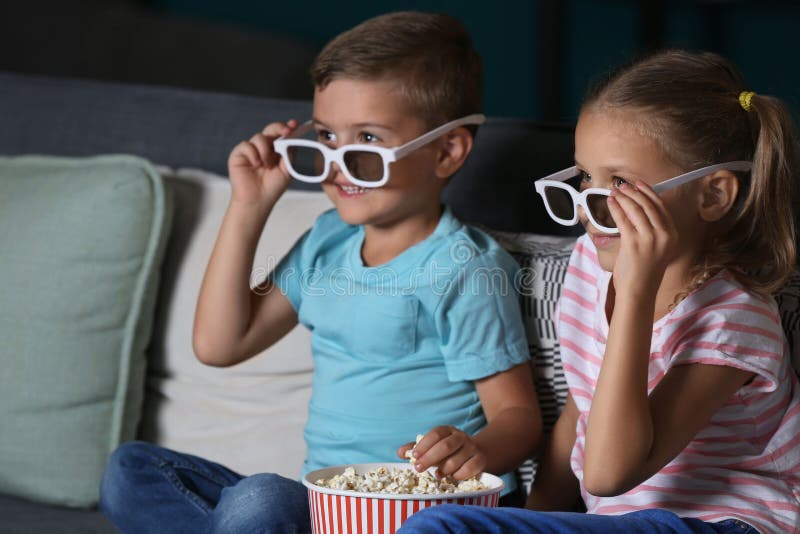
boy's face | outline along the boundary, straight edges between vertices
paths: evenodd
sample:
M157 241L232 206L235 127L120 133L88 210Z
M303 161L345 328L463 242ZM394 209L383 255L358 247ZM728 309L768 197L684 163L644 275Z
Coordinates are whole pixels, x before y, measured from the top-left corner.
M410 113L407 105L396 89L396 83L388 81L371 81L347 79L338 79L331 82L324 88L315 90L313 119L318 141L334 148L348 144L371 144L392 148L399 146L426 132L427 128L422 118ZM440 195L446 181L436 176L435 172L441 140L436 140L390 164L390 180L380 188L360 188L349 181L341 172L337 165L333 163L330 174L322 184L323 189L336 207L342 219L349 224L387 227L417 217L438 217L440 206Z

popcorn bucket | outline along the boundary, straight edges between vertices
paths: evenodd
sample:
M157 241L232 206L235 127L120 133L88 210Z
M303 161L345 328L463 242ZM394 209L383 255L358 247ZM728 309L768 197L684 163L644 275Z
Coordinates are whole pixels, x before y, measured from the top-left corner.
M314 481L321 479L328 479L343 472L346 467L353 467L357 474L363 474L373 469L384 467L388 469L409 469L409 463L371 463L367 464L352 464L327 468L308 473L302 481L308 490L312 530L314 534L394 534L407 518L421 509L444 504L462 504L494 507L498 505L500 493L505 484L499 477L486 473L481 475L480 480L488 489L470 492L431 494L401 494L367 493L327 488L315 485Z

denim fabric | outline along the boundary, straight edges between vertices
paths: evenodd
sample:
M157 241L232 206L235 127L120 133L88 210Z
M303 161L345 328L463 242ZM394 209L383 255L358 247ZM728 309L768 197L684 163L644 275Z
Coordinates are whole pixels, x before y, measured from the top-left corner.
M500 534L512 532L516 533L569 534L604 534L617 532L629 534L758 534L755 529L737 520L727 520L717 523L708 523L692 518L681 518L671 512L660 509L650 509L617 516L560 512L539 512L510 508L490 508L456 505L444 505L422 510L409 518L399 530L399 534L462 534L473 533Z
M144 442L129 442L118 448L109 459L100 486L100 509L123 533L199 533L203 532L244 534L251 533L274 533L289 534L310 532L309 508L306 488L300 483L275 474L261 474L245 477L216 463L194 456L177 452Z

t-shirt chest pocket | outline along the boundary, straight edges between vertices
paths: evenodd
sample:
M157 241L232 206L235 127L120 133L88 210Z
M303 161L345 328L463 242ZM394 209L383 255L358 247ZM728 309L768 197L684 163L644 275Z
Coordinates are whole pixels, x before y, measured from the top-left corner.
M417 334L417 321L419 309L419 301L412 297L375 295L366 295L355 304L352 313L351 336L353 350L360 356L371 360L394 359L414 352L416 348Z

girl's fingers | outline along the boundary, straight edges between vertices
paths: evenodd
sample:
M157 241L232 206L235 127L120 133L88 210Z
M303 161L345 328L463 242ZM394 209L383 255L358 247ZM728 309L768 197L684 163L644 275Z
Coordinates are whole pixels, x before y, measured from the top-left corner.
M661 205L661 201L657 197L655 203L651 197L629 185L625 184L615 193L617 201L624 211L628 219L641 232L650 232L653 230L664 230L668 227L664 217L664 212L659 209L656 205Z
M649 185L639 180L634 187L640 194L649 199L648 205L656 211L657 215L654 214L651 218L655 224L656 227L663 229L669 229L672 225L672 217L669 211L663 201L653 189Z
M618 204L624 212L626 217L639 233L648 233L652 232L652 225L642 207L634 200L624 194L616 193L614 197Z
M636 228L628 218L622 207L618 201L618 195L613 194L608 199L607 203L610 214L616 226L619 230L620 234L633 232Z

